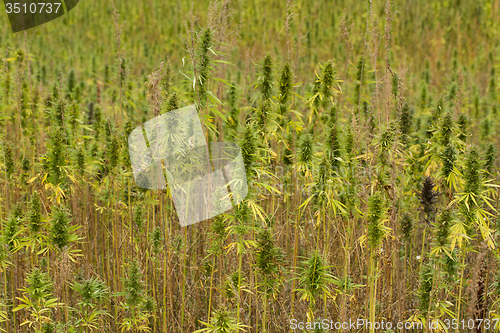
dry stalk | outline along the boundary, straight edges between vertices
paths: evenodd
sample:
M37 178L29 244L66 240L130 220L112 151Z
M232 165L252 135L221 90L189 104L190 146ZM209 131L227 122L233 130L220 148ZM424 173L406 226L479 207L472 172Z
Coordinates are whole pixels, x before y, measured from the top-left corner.
M152 73L152 74L147 76L147 80L146 85L148 89L147 96L148 100L153 112L153 114L155 117L160 115L161 106L163 101L162 91L163 87L161 83L165 75L164 70L164 62L161 62L160 66L155 68Z

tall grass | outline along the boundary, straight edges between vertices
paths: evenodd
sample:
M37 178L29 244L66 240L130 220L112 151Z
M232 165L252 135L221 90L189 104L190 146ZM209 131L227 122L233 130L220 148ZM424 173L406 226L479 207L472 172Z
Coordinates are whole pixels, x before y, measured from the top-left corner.
M437 322L442 330L449 319L479 321L500 318L498 263L498 144L498 68L497 46L499 1L352 2L304 1L203 1L195 4L182 0L174 2L151 1L83 2L64 17L21 34L0 33L1 60L0 86L0 329L9 332L289 332L291 319L314 322L322 319ZM208 141L233 141L241 146L250 193L237 207L209 220L181 229L169 189L150 192L135 186L126 141L133 128L162 113L195 103Z

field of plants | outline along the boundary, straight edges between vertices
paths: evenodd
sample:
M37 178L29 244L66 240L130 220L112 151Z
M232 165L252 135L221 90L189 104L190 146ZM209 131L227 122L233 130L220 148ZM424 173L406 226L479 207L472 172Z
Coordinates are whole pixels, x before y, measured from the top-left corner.
M499 164L497 160L500 102L498 76L500 69L500 0L350 1L308 0L118 1L82 1L64 17L13 35L6 15L0 15L0 223L0 331L26 333L74 332L251 333L306 332L292 327L291 322L352 321L424 323L423 329L380 328L377 332L500 332L500 277ZM145 190L134 182L127 140L133 129L156 116L193 104L202 121L207 141L235 142L241 147L249 189L247 197L235 208L205 221L181 228L170 190ZM352 329L316 326L311 332L375 332L375 326Z

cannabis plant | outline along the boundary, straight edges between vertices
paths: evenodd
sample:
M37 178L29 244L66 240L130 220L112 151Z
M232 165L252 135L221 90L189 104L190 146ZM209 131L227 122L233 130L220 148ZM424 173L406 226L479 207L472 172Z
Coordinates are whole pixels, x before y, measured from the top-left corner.
M333 276L330 271L331 267L326 265L322 256L315 250L308 259L307 257L303 262L297 277L300 286L293 292L299 292L301 295L300 299L309 302L307 315L308 321L312 321L314 318L314 313L316 301L319 296L323 296L324 306L326 307L327 298L332 297L330 286L335 281Z
M57 298L53 296L52 291L53 283L47 273L38 268L34 268L26 277L26 282L27 286L21 289L23 296L17 298L19 301L19 305L13 309L13 312L23 311L25 318L21 325L21 326L28 325L28 327L36 333L42 333L46 324L54 322L55 310L62 306L64 304L58 302Z

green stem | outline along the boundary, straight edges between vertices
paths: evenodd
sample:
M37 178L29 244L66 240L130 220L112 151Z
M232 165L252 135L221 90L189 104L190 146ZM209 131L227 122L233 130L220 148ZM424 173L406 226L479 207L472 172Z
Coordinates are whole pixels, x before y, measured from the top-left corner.
M240 315L241 297L241 278L242 258L242 250L240 250L238 254L239 258L238 275L238 295L237 314L237 321L239 324L240 319ZM242 238L240 233L239 238L239 243L241 247L242 242Z
M209 318L210 316L212 304L213 286L213 282L215 267L215 260L216 256L214 254L212 261L211 277L210 282L209 300L208 313Z
M462 292L463 280L464 280L463 276L465 264L465 260L466 254L465 256L465 251L462 251L462 262L461 272L460 276L461 276L460 280L459 293L458 299L456 305L457 310L456 315L457 322L461 321L460 320L460 314L461 302ZM458 333L459 331L459 329L458 326L455 332Z
M187 227L185 227L184 230L184 243L183 268L183 273L182 294L182 303L181 308L182 306L181 317L181 328L184 328L185 307L185 296L186 290L185 292L186 281L187 267L186 263L187 253Z
M369 267L370 272L369 273L370 300L369 305L369 319L371 323L370 329L370 333L374 333L375 331L374 325L375 323L376 301L376 268L374 250L371 248Z

